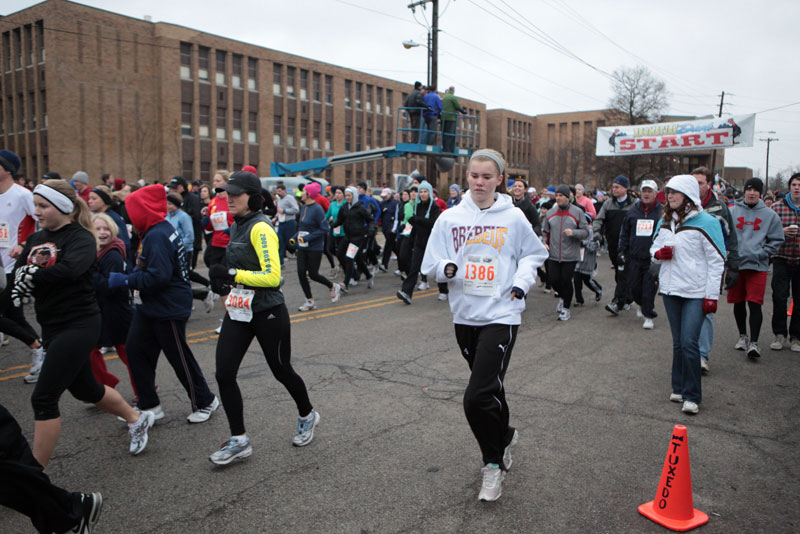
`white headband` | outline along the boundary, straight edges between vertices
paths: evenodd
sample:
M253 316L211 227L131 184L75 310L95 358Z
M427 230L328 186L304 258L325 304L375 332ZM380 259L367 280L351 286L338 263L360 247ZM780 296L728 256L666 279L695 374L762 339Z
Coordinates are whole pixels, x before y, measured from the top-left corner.
M503 174L504 170L504 166L501 159L495 154L491 152L487 151L482 151L480 150L473 153L470 159L471 162L474 159L479 156L487 157L492 160L497 164L499 170L499 174Z
M62 213L68 215L72 213L74 209L74 202L67 196L53 188L43 184L39 184L35 188L33 192L34 195L40 195L48 201Z

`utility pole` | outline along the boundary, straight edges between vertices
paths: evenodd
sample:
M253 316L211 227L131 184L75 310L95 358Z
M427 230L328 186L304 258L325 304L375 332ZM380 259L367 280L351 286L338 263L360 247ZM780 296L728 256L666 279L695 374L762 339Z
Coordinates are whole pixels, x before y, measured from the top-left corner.
M720 96L719 112L718 117L721 117L723 109L725 93L723 90ZM711 171L716 174L715 169L717 150L716 152L716 148L712 153L712 160Z
M768 194L769 188L769 158L770 146L771 142L780 140L777 138L773 138L769 137L765 139L762 138L758 140L767 142L766 162L765 183L765 195ZM770 131L769 134L775 133L774 131Z
M432 25L429 32L428 53L428 85L432 87L438 87L438 40L439 0L419 0L409 4L407 7L414 11L416 7L421 6L425 8L425 4L432 3ZM436 186L438 174L438 170L433 157L427 157L426 172L426 177L431 184Z

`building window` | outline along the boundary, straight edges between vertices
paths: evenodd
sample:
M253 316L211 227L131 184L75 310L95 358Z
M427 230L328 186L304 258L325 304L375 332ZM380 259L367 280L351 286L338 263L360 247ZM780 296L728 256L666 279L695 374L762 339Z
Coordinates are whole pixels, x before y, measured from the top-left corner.
M199 125L198 134L200 137L207 138L209 137L210 113L210 107L207 105L200 105L198 111L198 117Z
M192 111L193 111L191 103L182 103L181 108L181 132L183 136L192 136Z
M373 86L371 85L367 85L366 90L366 111L369 112L372 110L372 104Z
M3 47L5 58L5 72L11 72L12 68L12 58L10 50L10 32L4 32L2 37L3 39Z
M386 89L385 115L390 116L391 116L392 112L393 101L393 91L390 89Z
M375 109L376 114L380 114L381 112L383 101L383 89L381 88L376 88L376 111Z
M313 97L314 102L320 102L321 94L321 75L315 72L313 75L312 85Z
M355 148L356 152L361 151L362 139L362 127L358 126L356 127L356 131Z
M289 117L287 120L287 142L288 146L293 147L295 146L295 118Z
M282 92L282 65L275 63L273 66L273 94L276 96L281 96Z
M333 101L333 78L329 75L325 75L325 101L327 105L332 105Z
M201 81L209 81L209 59L210 49L206 47L198 47L198 79Z
M319 149L320 145L320 121L313 121L312 141L312 145L314 149Z
M362 109L362 92L363 84L360 82L356 82L356 90L355 101L356 109Z
M282 117L279 115L275 115L273 121L273 143L276 147L281 145Z
M295 67L287 67L287 96L291 98L296 98L295 89Z
M44 29L43 20L37 20L36 23L36 35L37 43L39 54L39 63L44 63L45 61L44 33Z
M235 142L242 142L242 111L234 109L233 112L233 124L232 137Z
M325 129L325 141L324 145L326 150L331 150L332 127L332 123L328 122L326 122Z
M257 91L257 58L248 57L248 89L251 91Z
M347 108L351 107L352 95L352 80L345 80L345 96L344 101Z
M300 96L301 100L308 100L308 77L309 71L302 69L300 71Z
M242 61L243 57L237 54L233 54L232 59L232 86L235 88L242 88Z
M226 129L223 127L217 127L216 130L216 139L219 140L226 140Z
M301 119L300 136L300 148L307 148L308 144L307 142L308 132L308 119Z
M257 112L248 112L248 142L254 144L257 142Z
M350 126L345 126L345 151L351 151L351 145L352 127Z
M217 85L226 85L226 72L227 54L225 51L217 50L216 53L216 71L215 80Z
M180 45L180 75L182 79L192 80L191 71L191 60L192 44L183 42Z

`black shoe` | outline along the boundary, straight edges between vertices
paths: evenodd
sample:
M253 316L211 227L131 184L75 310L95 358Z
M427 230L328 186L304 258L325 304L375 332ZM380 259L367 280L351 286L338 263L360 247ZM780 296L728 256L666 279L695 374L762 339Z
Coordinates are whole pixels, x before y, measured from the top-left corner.
M600 291L596 292L596 299L595 297L596 302L599 302L601 299L603 293L601 289Z
M605 309L612 314L612 315L617 316L619 312L619 308L617 302L613 302L605 306Z
M103 503L102 495L99 493L85 493L81 495L82 505L82 514L80 522L74 528L72 532L83 534L89 534L91 528L98 522Z
M411 297L407 294L401 290L396 293L397 298L403 301L405 304L410 305L411 303Z

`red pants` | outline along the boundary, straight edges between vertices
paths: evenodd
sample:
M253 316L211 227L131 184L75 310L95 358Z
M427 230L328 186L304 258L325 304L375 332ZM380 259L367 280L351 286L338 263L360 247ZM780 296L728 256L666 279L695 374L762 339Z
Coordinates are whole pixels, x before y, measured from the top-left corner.
M98 382L114 389L119 382L119 379L107 369L103 355L100 352L99 348L95 348L91 353L91 363L93 374ZM131 376L127 356L125 344L115 345L115 347L118 355L121 361L126 365L134 394L138 395L135 385Z

